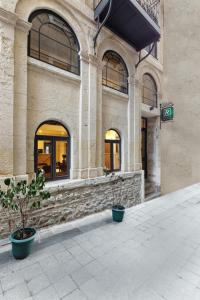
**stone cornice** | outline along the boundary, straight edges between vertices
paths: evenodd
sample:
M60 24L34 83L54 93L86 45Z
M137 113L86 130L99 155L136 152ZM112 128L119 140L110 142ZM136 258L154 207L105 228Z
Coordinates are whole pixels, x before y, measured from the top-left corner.
M18 19L16 23L16 28L28 34L28 33L30 30L32 26L32 24L21 19Z
M17 14L10 12L1 8L0 9L0 21L5 22L3 23L9 24L15 26L18 18Z
M19 18L17 14L10 12L1 8L0 9L0 21L5 22L3 23L9 24L16 28L25 32L26 33L28 33L31 28L32 24L25 21Z

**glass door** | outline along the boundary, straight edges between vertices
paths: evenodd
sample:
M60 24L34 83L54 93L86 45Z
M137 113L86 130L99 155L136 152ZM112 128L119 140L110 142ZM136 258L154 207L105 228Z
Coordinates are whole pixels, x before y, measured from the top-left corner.
M52 160L52 148L53 150L52 144L52 140L42 139L38 140L37 141L37 158L36 165L37 163L36 169L37 167L37 173L39 170L43 170L46 178L49 179L51 179L53 175Z
M57 140L55 141L56 145L55 148L56 152L56 156L55 154L56 159L56 163L55 165L56 171L55 173L56 177L64 177L68 175L68 150L69 152L68 142L65 140Z

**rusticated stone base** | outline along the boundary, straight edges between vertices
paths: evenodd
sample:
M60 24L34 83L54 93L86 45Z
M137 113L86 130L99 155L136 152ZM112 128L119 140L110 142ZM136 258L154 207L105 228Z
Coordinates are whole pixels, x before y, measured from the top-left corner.
M120 176L124 178L123 182L119 180L117 176L113 177L112 180L108 177L101 177L93 179L69 181L64 181L48 183L46 187L51 193L51 198L45 202L44 201L41 209L33 212L31 214L30 220L28 225L36 228L40 228L69 221L102 211L111 207L115 199L115 203L120 203L128 207L130 207L141 203L142 199L142 172L136 172L134 173L126 173ZM0 222L0 237L3 238L8 234L8 228L6 216L1 213Z

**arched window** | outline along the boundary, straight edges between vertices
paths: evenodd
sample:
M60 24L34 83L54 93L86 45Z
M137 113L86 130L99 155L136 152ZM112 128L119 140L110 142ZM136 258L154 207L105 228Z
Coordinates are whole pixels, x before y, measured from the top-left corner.
M31 14L28 21L32 23L32 27L29 36L28 55L34 58L68 71L76 74L80 74L79 49L79 45L76 36L70 26L60 17L54 13L50 11L46 10L38 10Z
M146 73L146 74L143 75L143 103L148 105L152 107L157 107L157 87L155 81L152 76Z
M121 169L121 140L120 136L117 131L111 129L107 131L106 130L105 139L105 165L104 163L105 170L109 172L118 171Z
M112 51L107 51L104 56L103 58L103 62L105 63L103 70L103 85L114 89L124 93L128 94L128 72L125 64L122 58L116 52Z
M65 127L59 123L54 121L47 121L40 126L37 130L35 138L35 172L37 173L40 168L44 171L46 179L52 180L56 179L67 178L69 177L70 165L70 137L69 133Z

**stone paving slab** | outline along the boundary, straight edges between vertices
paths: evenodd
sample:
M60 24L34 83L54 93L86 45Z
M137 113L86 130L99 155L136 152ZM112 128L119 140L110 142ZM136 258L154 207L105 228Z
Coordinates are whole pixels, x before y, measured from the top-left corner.
M124 222L119 224L113 223L111 219L111 212L108 211L79 220L40 231L34 246L33 253L26 259L22 261L14 260L10 252L10 245L0 246L0 300L115 300L185 300L200 300L200 183L192 186L126 210ZM6 242L1 241L1 245Z

